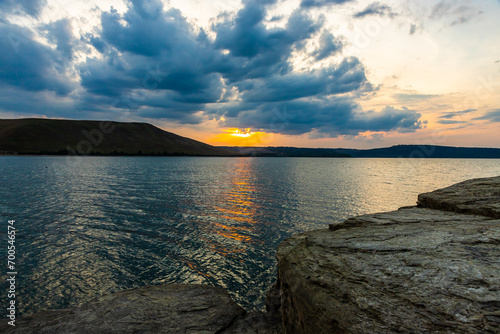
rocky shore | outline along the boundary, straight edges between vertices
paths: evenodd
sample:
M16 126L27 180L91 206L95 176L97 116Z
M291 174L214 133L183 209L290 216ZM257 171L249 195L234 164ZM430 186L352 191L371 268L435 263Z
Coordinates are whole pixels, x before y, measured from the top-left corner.
M6 326L6 320L0 326L0 332L7 333L302 333L500 333L500 177L467 181L429 193L419 195L417 206L403 208L392 212L372 214L351 218L342 223L330 225L328 229L308 232L293 236L280 244L277 251L278 269L278 280L267 296L267 312L247 313L231 299L223 289L199 285L174 284L143 287L107 295L73 309L43 311L37 314L24 316L16 322L16 327Z
M279 246L277 255L283 320L287 333L494 333L500 330L500 188L500 177L485 179L470 180L447 188L419 195L417 207L402 208L392 212L365 215L349 219L342 223L330 225L329 229L308 232L291 237Z

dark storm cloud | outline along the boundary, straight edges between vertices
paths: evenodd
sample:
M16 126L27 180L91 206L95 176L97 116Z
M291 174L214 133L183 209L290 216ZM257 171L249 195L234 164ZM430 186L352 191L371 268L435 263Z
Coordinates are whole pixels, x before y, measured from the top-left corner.
M130 95L133 90L152 90L169 92L162 95L166 102L162 115L168 119L171 106L168 102L182 103L187 117L192 120L190 114L203 109L205 103L215 103L222 98L225 86L222 79L241 87L248 85L247 79L269 78L277 74L283 74L289 71L288 58L298 43L310 37L320 29L321 23L312 21L308 16L297 11L291 15L285 29L268 29L264 26L265 8L261 2L247 2L234 19L229 19L213 27L218 36L214 42L210 41L204 31L195 32L178 10L174 9L164 11L160 2L152 1L147 7L144 2L130 2L128 11L122 16L115 11L102 13L102 36L87 36L88 42L104 52L104 59L89 59L80 69L81 83L89 93L117 98ZM133 102L122 102L120 106L129 105L136 109L149 106L149 98ZM161 112L155 112L154 115L161 116ZM122 99L132 101L134 97Z
M302 8L315 7L320 7L332 5L337 5L353 1L351 0L302 0L300 5Z
M411 132L423 127L422 123L419 119L422 115L406 108L398 109L388 106L379 112L369 111L363 112L359 104L345 97L314 100L299 100L287 102L251 103L244 103L240 105L229 107L226 111L226 126L239 127L250 127L270 132L292 135L298 135L310 132L314 130L321 134L331 137L343 135L357 135L366 131L388 131Z
M107 44L100 36L96 36L93 34L88 33L84 36L82 36L82 39L95 48L98 52L103 53L107 52Z
M472 119L475 120L486 120L492 122L500 122L500 109L495 109L488 112L484 115L480 117L474 118Z
M307 15L299 11L294 11L289 18L285 29L281 28L267 29L263 22L265 15L265 8L256 3L250 2L240 11L234 20L227 20L215 26L214 29L217 34L214 45L217 49L230 51L228 62L219 69L226 77L232 81L236 81L246 78L266 77L279 73L286 73L289 69L288 59L294 48L300 48L302 43L322 28L323 22L315 22Z
M358 12L352 16L355 18L361 18L372 15L384 16L393 17L396 15L389 6L382 4L379 2L374 2L367 6L366 8L359 12Z
M185 105L179 103L176 109L174 105L168 107L170 111L168 117L169 120L183 124L200 124L205 120L203 116L199 114L195 113L196 109L190 110L185 108ZM137 116L147 118L160 119L165 118L164 109L162 108L154 108L146 107L141 109L137 114ZM187 114L186 111L191 111ZM192 105L187 105L190 106L192 107Z
M72 30L71 23L69 19L62 19L51 23L46 26L47 31L49 40L57 45L57 50L66 58L71 59L73 55L73 50L75 39Z
M395 131L403 133L412 132L423 127L423 122L419 120L421 116L421 114L413 110L403 107L399 109L389 106L385 106L380 112L369 111L365 113L361 113L355 114L352 124L359 128L363 129L366 131Z
M327 95L333 95L351 92L360 89L362 85L367 83L363 67L357 58L351 57L343 60L338 66L316 71L297 73L289 73L285 75L274 76L265 80L255 80L249 88L243 86L239 88L242 93L242 99L247 102L258 102L291 101L300 98L314 96L319 97Z
M163 12L163 8L161 2L157 1L132 1L131 5L123 17L114 10L103 13L101 18L102 28L102 37L107 43L111 44L120 51L145 56L157 56L178 51L174 48L181 46L182 41L176 39L186 39L189 43L192 39L192 35L191 28L185 19L178 10L174 9ZM122 18L127 24L125 27L122 23ZM187 44L183 46L191 46Z
M61 56L60 52L52 50L51 48L34 40L34 36L32 32L14 24L0 22L0 43L2 51L0 54L0 84L17 87L30 91L53 91L61 95L66 94L73 90L74 86L66 76L66 69Z
M73 108L74 101L66 99L54 99L54 95L53 92L47 91L28 91L18 87L3 87L0 90L0 110L6 110L8 112L26 116L41 115L49 117L56 117L79 118L85 118L84 114L80 117L75 112Z
M31 16L36 17L39 15L43 7L45 6L46 2L45 0L0 0L0 13L8 14L7 13L22 15L24 13L25 13Z
M222 67L223 62L221 52L215 52L206 39L206 35L203 31L196 33L177 9L164 10L161 1L131 1L127 12L122 16L113 10L102 14L102 36L87 36L89 43L103 53L104 59L90 59L79 68L82 85L89 93L118 99L119 103L113 103L120 108L138 109L149 106L151 99L142 97L150 95L152 91L163 92L162 98L166 101L163 112L165 118L170 118L169 113L175 109L170 106L181 103L186 113L186 118L191 118L190 113L201 109L203 104L216 102L222 94L221 76L214 69L217 65ZM128 24L123 26L122 19ZM180 120L177 115L174 120Z
M293 134L302 134L314 131L325 136L356 135L365 131L414 131L422 126L419 113L405 108L399 109L388 107L378 112L364 111L354 100L360 95L372 90L372 85L367 81L363 64L355 57L346 57L320 69L296 71L291 61L292 54L310 52L312 60L321 60L341 53L343 45L340 39L324 30L322 19L313 20L306 11L297 9L286 19L283 27L268 28L265 23L268 8L277 1L271 0L246 0L242 9L233 15L221 16L209 33L190 24L180 11L173 8L165 9L160 0L129 0L125 14L112 9L101 13L101 27L83 36L73 36L70 20L58 20L42 27L42 35L53 45L49 46L38 43L31 34L24 33L20 27L0 22L0 42L5 50L0 55L0 83L5 88L0 96L0 108L11 112L28 113L35 111L50 116L60 116L80 119L90 115L102 118L111 115L117 120L121 114L131 118L165 119L182 124L199 124L209 119L225 117L226 125ZM92 57L89 52L85 61L74 65L75 54L88 49L100 54ZM302 6L316 6L347 2L343 1L303 1ZM76 67L80 87L75 90L67 72ZM311 52L304 47L317 38L319 42L317 50ZM23 93L31 100L16 104L16 99L22 99ZM56 98L73 91L69 98ZM11 36L21 36L13 43ZM50 96L56 96L51 106Z
M341 40L334 37L330 32L324 31L320 37L319 41L320 43L319 47L313 54L316 60L321 60L336 54L342 50L343 44Z

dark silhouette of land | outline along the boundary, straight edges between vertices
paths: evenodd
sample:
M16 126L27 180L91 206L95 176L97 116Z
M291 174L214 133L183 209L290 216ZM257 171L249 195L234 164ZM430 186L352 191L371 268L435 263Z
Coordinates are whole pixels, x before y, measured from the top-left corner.
M286 147L239 147L221 146L221 148L234 151L246 156L265 157L351 157L350 154L338 152L334 149L322 148L308 148Z
M13 119L9 120L0 120L0 154L43 155L64 155L68 154L83 155L147 155L170 156L238 156L238 153L213 146L168 132L147 123L131 123L69 120L40 119Z
M397 145L390 147L363 150L351 149L336 149L337 152L351 155L353 157L366 157L395 158L399 157L408 158L478 158L484 159L493 158L500 158L500 149L496 148L463 147L439 146L433 145Z
M397 145L392 147L360 150L361 149L347 149L337 148L333 149L327 148L307 148L285 147L222 147L222 148L235 151L248 156L265 157L344 157L387 158L473 158L477 159L492 158L500 158L500 149L496 148L485 148L455 147L428 145Z
M245 156L268 157L337 157L400 158L500 158L500 149L494 148L453 147L429 145L397 145L392 147L371 149L315 148L280 147L217 147L171 133L147 123L130 123L118 122L44 119L31 118L29 119L20 119L0 120L0 154L7 155L65 155L69 154L78 155L173 156Z

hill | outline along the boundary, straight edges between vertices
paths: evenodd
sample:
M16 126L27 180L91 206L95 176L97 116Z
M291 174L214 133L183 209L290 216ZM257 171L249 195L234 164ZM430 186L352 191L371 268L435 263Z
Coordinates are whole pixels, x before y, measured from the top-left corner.
M237 153L213 146L168 132L147 123L134 123L112 122L69 120L39 119L12 119L8 120L0 120L0 154L53 154L57 155L74 154L105 155L167 155L228 156L240 155Z
M268 157L350 157L349 154L337 152L337 150L324 148L308 148L286 147L232 147L222 146L221 148L234 151L243 155L249 156Z
M463 147L438 146L434 145L396 145L391 147L371 149L362 150L354 149L335 149L336 152L347 154L353 157L386 158L467 158L473 158L477 159L482 158L500 158L500 149L496 148Z
M447 146L423 145L398 145L390 147L372 149L368 149L318 148L275 147L222 147L222 148L250 156L265 157L353 157L376 158L473 158L477 159L486 158L500 158L500 149L494 148L451 147Z

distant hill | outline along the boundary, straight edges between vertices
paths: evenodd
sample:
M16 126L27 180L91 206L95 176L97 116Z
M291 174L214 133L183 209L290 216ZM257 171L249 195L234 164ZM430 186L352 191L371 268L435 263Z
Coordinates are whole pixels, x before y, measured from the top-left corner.
M234 151L248 156L269 157L355 157L378 158L473 158L477 159L486 158L500 158L500 149L494 148L481 148L455 147L428 145L397 145L391 147L361 150L357 149L327 148L306 148L284 147L222 147L225 149Z
M362 150L352 149L335 149L336 152L347 154L353 157L368 157L373 158L377 157L396 158L400 157L405 158L473 158L477 159L482 158L500 158L500 149L496 148L457 147L429 145L397 145L391 147Z
M324 148L308 148L286 147L232 147L224 146L220 148L234 151L247 156L270 157L350 157L351 155L345 153L337 152L337 150Z
M234 156L240 154L213 146L168 132L147 123L133 123L111 122L68 120L40 119L12 119L8 120L0 120L0 154L69 154L112 155L186 155L209 156Z

